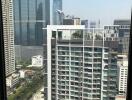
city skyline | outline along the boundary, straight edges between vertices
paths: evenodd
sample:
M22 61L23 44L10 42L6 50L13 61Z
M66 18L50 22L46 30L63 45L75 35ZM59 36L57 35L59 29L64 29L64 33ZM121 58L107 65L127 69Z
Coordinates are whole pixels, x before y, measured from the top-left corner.
M1 65L5 70L6 86L6 90L8 100L76 100L119 100L115 98L122 96L125 98L128 93L127 90L128 61L129 49L130 27L131 21L129 17L131 13L131 7L132 1L128 0L122 1L124 0L113 0L109 1L103 0L92 0L90 1L82 0L25 0L2 0L2 12L4 43L5 65Z
M15 45L19 45L32 46L36 46L34 45L40 46L44 43L43 42L45 36L44 36L42 28L45 27L46 27L46 25L50 24L50 12L49 14L50 8L50 4L49 0L34 0L30 1L26 0L18 1L19 0L14 0L13 4L14 10L14 20L15 36Z
M94 0L89 1L84 0L85 2L80 1L82 0L75 0L77 1L73 0L72 1L70 0L63 0L63 9L65 14L68 15L73 15L77 17L79 17L84 20L85 19L91 20L92 21L96 21L100 20L101 24L101 26L105 25L109 25L114 23L112 22L116 19L130 19L131 12L132 2L131 0L124 0L126 1L120 0L109 0L111 1L101 0L96 1ZM74 4L75 3L77 4Z

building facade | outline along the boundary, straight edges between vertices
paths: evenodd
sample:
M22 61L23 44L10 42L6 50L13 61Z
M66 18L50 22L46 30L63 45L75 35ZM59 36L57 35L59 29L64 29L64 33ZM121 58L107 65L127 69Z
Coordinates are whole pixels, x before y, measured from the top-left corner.
M21 78L25 78L26 75L25 74L26 71L24 70L19 70L20 79Z
M97 23L95 21L91 21L90 24L90 28L97 28Z
M114 20L114 25L119 25L119 50L118 48L119 51L117 52L124 54L128 54L129 46L129 42L130 32L130 28L131 20Z
M120 22L119 25L110 25L104 26L104 29L108 29L113 30L115 36L116 34L118 37L118 52L122 54L128 54L129 47L129 43L130 31L130 25L120 25Z
M2 13L3 17L3 25L4 37L4 41L5 57L5 62L6 76L8 76L15 72L15 58L14 43L14 27L13 20L14 22L13 17L13 0L2 0L2 9L3 15Z
M52 13L53 21L53 25L62 25L63 23L63 15L64 17L62 10L63 9L62 6L62 0L53 0L53 6L52 10L53 14Z
M32 59L32 66L35 67L43 67L43 56L41 55L35 55L37 56L33 56Z
M74 18L67 18L63 19L63 25L81 25L81 21L80 18L76 18L78 17Z
M63 25L74 25L74 20L72 19L67 18L68 19L64 18L66 19L63 19Z
M45 27L50 24L50 0L14 0L14 19L15 23L14 21L15 33L15 45L21 45L30 46L35 45L39 46L37 45L41 45L43 44L43 40L45 35L43 34L45 34L42 29L44 27Z
M114 25L130 25L131 24L131 20L125 19L117 19L115 20L114 21Z
M13 74L7 78L6 79L6 86L10 88L12 88L17 84L19 83L19 74Z
M73 17L74 23L74 25L81 25L81 21L80 18L76 18L78 17L74 18Z
M120 26L118 25L105 25L104 28L106 30L112 30L110 31L114 34L107 34L107 37L112 37L116 37L117 42L118 40L118 46L117 51L119 51L119 32ZM115 38L114 38L114 39L115 39Z
M43 66L45 67L44 88L45 86L44 94L45 100L99 100L115 100L115 97L117 93L117 63L116 54L113 53L113 48L110 43L113 43L109 41L108 42L105 36L104 38L104 34L109 34L108 31L101 30L95 29L85 30L84 26L48 26L47 29L47 61L47 65ZM107 32L105 33L102 32Z
M130 30L130 25L129 28L120 28L119 31L119 52L123 54L128 54L129 48L129 44Z
M118 62L118 87L119 95L126 96L127 86L127 82L128 68L128 59L126 55L119 55L117 56Z
M88 28L88 20L81 20L81 25L85 25L85 28Z
M116 96L115 100L126 100L126 97L124 96L117 95L119 96Z

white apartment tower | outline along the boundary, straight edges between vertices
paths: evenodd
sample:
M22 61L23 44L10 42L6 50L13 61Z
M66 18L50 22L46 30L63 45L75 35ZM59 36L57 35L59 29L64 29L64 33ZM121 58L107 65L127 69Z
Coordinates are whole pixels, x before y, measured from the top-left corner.
M4 37L4 41L5 57L5 62L6 72L6 76L8 76L12 74L15 70L15 59L14 44L14 27L13 23L14 25L13 18L13 1L11 0L2 0L2 9L3 15L2 13L3 17L3 25Z
M113 39L113 40L108 41L106 37L109 31L102 29L85 29L84 26L77 25L77 26L73 25L67 26L69 25L62 25L58 26L47 26L47 44L44 52L45 52L44 58L45 62L47 62L44 67L45 69L44 81L45 79L44 86L44 94L45 100L115 100L115 96L117 95L117 60L115 52L113 53L114 49L116 49L115 45L117 41ZM105 36L103 35L106 34Z
M118 63L117 61L118 65L118 87L119 95L124 95L125 96L126 95L127 87L127 82L128 68L128 60L127 55L119 55L117 56L118 58Z

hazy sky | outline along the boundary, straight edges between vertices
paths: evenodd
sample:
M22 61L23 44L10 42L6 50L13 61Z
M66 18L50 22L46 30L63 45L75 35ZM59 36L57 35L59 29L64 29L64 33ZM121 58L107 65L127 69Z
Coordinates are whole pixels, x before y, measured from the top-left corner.
M77 17L80 17L82 19L95 20L99 20L100 18L101 24L102 25L109 24L113 24L113 20L116 19L129 19L131 14L132 0L63 0L63 10L66 15L68 14L73 15Z

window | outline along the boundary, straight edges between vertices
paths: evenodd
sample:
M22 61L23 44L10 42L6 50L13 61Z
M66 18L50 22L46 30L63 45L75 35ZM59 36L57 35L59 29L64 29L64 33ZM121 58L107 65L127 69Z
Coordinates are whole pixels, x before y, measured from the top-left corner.
M55 38L56 38L56 31L52 31L52 37Z

